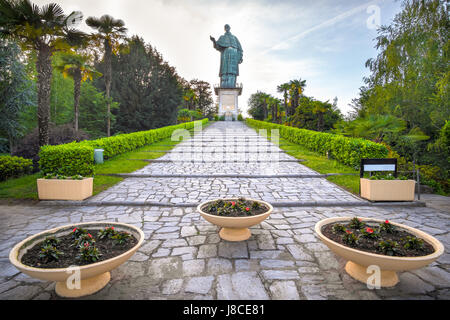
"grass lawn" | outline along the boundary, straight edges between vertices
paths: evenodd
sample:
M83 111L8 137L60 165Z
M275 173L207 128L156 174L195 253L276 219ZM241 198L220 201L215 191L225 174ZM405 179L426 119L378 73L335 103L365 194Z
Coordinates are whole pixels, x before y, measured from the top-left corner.
M290 155L296 158L306 160L306 161L300 163L322 174L331 173L353 173L358 175L342 176L335 176L329 177L326 179L357 195L359 195L359 171L342 164L335 160L329 159L325 156L313 151L311 151L300 145L292 143L287 140L279 137L280 148L286 151ZM270 138L270 130L267 130L268 138Z
M120 173L130 173L144 167L150 163L143 161L128 160L131 159L156 159L166 154L162 152L148 152L154 150L170 150L180 142L171 140L171 138L167 138L151 145L145 146L132 151L114 157L107 160L102 164L95 164L95 174ZM35 174L25 176L18 178L10 179L6 181L0 182L0 199L25 199L38 200L36 179L41 177L40 173ZM124 179L120 177L106 176L102 176L96 175L94 178L93 195L97 194L109 188ZM209 123L202 127L203 129L210 125ZM194 133L193 128L189 132Z

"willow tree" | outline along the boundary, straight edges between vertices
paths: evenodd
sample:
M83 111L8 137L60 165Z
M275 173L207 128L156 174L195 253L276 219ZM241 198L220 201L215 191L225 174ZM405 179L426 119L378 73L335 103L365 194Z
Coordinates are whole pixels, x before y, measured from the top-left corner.
M65 15L61 7L57 4L53 3L40 7L32 3L28 0L0 0L0 37L12 39L21 45L23 50L34 51L37 53L36 65L37 77L37 88L38 106L37 110L39 141L40 146L48 144L49 140L50 105L50 96L52 73L52 56L57 51L61 51L68 50L73 42L74 43L84 34L72 27L74 23L82 19L82 12L72 12L69 16Z
M104 74L105 86L105 96L107 100L107 136L110 137L111 127L111 92L110 94L112 77L112 55L117 53L119 48L119 40L125 36L127 29L123 20L115 19L109 15L103 15L101 18L91 17L86 18L86 24L99 32L93 36L98 40L103 42L104 50L104 55L103 59L105 66Z

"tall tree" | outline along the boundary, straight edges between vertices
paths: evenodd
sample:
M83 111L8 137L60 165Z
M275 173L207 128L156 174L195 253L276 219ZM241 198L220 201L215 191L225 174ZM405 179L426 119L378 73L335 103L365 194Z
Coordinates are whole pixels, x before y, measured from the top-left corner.
M112 68L111 61L113 53L116 53L118 49L119 39L125 36L127 29L123 20L115 19L109 15L103 15L101 18L91 17L86 18L86 24L92 28L97 30L99 32L95 35L99 40L103 41L104 49L104 55L103 59L105 64L104 76L105 84L105 95L108 101L107 112L107 136L109 137L111 133L111 122L110 118L111 108L111 104L110 100L111 92Z
M73 79L74 83L74 128L76 132L78 132L79 107L80 102L81 90L81 84L88 79L92 80L94 77L98 77L102 75L87 64L89 57L85 55L80 55L73 52L69 52L62 55L60 60L56 68L59 71L64 75L64 77L68 76Z
M277 87L277 91L280 93L283 93L284 104L284 108L286 113L286 117L287 119L290 115L291 117L290 110L289 108L288 110L288 93L290 89L290 87L289 83L283 83Z
M69 49L71 43L83 34L72 27L75 20L83 19L81 12L73 12L68 16L65 15L61 7L57 4L53 3L40 7L31 3L29 0L0 0L0 35L15 40L22 45L22 49L27 50L33 50L37 52L36 68L37 72L37 84L38 108L37 112L38 120L39 142L40 147L49 143L50 100L50 94L52 74L52 55L57 51Z
M5 144L0 142L0 153L13 150L13 144L24 131L24 127L20 121L20 114L27 105L33 106L33 95L31 81L27 79L24 65L20 60L20 47L14 42L5 41L0 43L0 134L0 140L4 139Z
M122 44L118 54L112 58L112 64L114 71L114 77L112 81L112 97L121 105L112 113L117 115L117 120L113 132L132 132L160 127L176 123L178 108L182 103L183 88L178 80L179 78L174 68L168 65L157 51L138 37L133 37Z
M299 100L306 86L306 80L301 80L301 77L299 80L295 79L290 81L289 83L290 87L289 92L291 99L290 112L291 116L295 111L299 104Z

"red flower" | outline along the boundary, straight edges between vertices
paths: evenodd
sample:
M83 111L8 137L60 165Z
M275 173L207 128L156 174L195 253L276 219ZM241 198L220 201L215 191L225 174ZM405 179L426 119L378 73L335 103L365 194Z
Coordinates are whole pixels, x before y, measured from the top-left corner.
M235 202L233 201L231 202L232 206L235 206Z
M370 233L370 234L374 232L375 231L371 228L367 227L366 230L366 232Z
M351 234L352 232L351 231L347 229L346 232L347 234Z
M92 238L92 235L90 234L87 235L91 238Z
M245 210L248 211L251 209L248 207L246 207Z
M89 245L89 243L85 242L84 245L86 247L90 246Z
M78 228L74 228L72 232L75 232L77 229Z
M389 220L385 220L385 224L389 224L390 223Z
M112 230L114 230L114 227L109 228Z

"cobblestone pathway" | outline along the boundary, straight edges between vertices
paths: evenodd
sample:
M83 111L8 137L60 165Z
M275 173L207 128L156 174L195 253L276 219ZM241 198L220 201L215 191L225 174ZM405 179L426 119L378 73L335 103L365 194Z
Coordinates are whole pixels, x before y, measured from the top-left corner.
M170 162L153 163L134 173L138 175L167 175L168 177L160 178L145 177L129 178L104 192L90 199L90 201L121 201L155 201L172 204L195 203L226 196L245 196L272 202L306 202L311 203L322 202L362 202L362 200L345 191L323 178L289 178L293 175L318 176L318 173L298 163L294 157L286 154L274 144L270 144L267 139L259 135L252 129L239 122L220 122L210 126L203 132L196 135L191 139L178 144L171 152L158 159ZM262 175L270 178L251 178ZM215 175L229 175L229 177L215 177ZM186 177L169 177L181 174ZM194 174L195 178L187 177ZM239 175L246 177L232 177Z
M71 223L104 220L121 221L142 228L146 236L144 244L131 260L112 271L112 280L103 290L85 299L450 299L449 214L431 208L367 207L361 200L361 206L345 207L278 207L266 221L252 228L252 237L247 241L236 243L221 240L218 236L218 228L203 220L192 208L149 206L79 206L73 207L15 206L0 206L0 299L58 299L54 292L54 284L33 279L19 272L8 262L8 254L13 245L25 237L50 228ZM424 269L400 273L400 283L392 289L369 290L366 286L349 277L344 270L345 261L330 252L313 233L313 225L327 216L356 216L385 218L420 229L433 235L445 245L447 251L438 261ZM161 195L161 201L170 201L177 198L201 200L245 190L253 197L278 199L276 193L284 200L294 197L317 197L324 201L335 197L334 192L340 192L343 201L352 196L323 179L275 178L256 179L218 178L211 177L202 179L130 178L98 196L134 200L144 196ZM166 172L178 173L189 167L188 173L196 173L241 172L259 173L256 163L222 163L215 172L211 164L163 164L157 163L144 168L140 172ZM300 164L285 162L286 172L312 172ZM235 133L253 135L252 131L237 123L226 123L235 126ZM212 126L204 132L205 136L225 124ZM260 190L258 185L267 187Z

